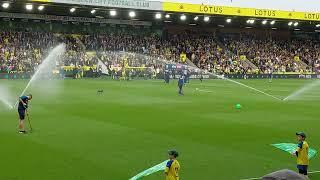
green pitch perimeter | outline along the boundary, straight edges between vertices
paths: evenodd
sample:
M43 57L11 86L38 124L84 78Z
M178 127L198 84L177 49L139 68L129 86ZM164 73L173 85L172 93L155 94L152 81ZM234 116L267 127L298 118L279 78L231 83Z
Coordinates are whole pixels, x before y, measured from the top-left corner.
M269 144L285 142L295 142L295 131L303 131L307 133L310 146L319 150L320 135L319 130L320 97L314 95L299 101L279 101L232 83L221 80L200 81L194 80L185 87L185 96L178 96L176 82L166 85L160 81L128 81L92 80L71 80L57 81L56 94L48 94L48 90L42 91L40 86L31 88L34 98L31 103L30 111L35 132L27 135L16 134L17 116L16 110L8 111L2 103L0 107L0 150L1 168L0 179L6 180L125 180L143 170L161 162L167 158L166 153L168 149L177 149L181 155L179 159L182 167L181 174L181 180L237 180L244 178L258 177L273 171L286 168L295 170L295 159L288 154L274 148ZM242 80L242 82L279 97L284 97L310 81L304 80L274 80L271 84L266 80ZM27 83L26 81L14 81L0 80L0 84L8 87L12 94L19 94ZM320 170L320 162L317 156L311 162L310 170ZM162 172L149 176L147 180L164 180ZM104 95L97 95L97 89L104 89ZM310 179L320 179L320 175L314 174ZM234 107L238 102L243 107L239 110ZM196 88L205 91L195 91Z

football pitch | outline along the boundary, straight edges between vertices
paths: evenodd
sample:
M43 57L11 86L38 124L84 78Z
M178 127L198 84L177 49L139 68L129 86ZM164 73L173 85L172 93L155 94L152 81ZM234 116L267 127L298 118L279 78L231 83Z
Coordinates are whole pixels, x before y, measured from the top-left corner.
M192 80L184 89L185 96L179 96L176 81L172 82L168 85L159 80L120 81L84 79L85 80L66 80L56 81L55 94L43 91L40 84L33 86L30 90L34 97L30 104L30 115L34 132L24 135L17 134L17 126L18 116L16 110L8 110L4 105L0 103L0 142L1 170L0 179L7 180L126 180L142 171L167 159L167 150L176 149L180 154L179 159L181 166L180 180L238 180L246 178L259 177L271 172L282 169L289 169L296 170L294 157L271 146L275 143L296 143L295 131L305 131L310 147L318 150L320 137L319 128L320 92L307 95L298 100L286 101L280 101L238 85L222 80L207 80L202 83L198 80ZM241 80L239 81L282 99L312 80L275 80L271 83L266 80ZM10 91L12 95L18 96L28 82L21 80L0 80L0 85L5 85ZM311 162L310 171L320 171L320 162L317 155ZM159 172L143 179L149 180L159 180L164 179L163 173ZM320 179L320 174L312 174L309 179ZM98 89L104 89L104 94L97 94ZM242 105L241 109L234 108L237 103Z

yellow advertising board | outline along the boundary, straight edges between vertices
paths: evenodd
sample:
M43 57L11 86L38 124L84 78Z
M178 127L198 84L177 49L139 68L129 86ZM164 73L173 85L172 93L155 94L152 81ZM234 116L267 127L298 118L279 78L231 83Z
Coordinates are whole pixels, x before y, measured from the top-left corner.
M184 2L169 2L164 0L154 1L146 1L142 0L138 1L146 2L150 3L148 7L141 7L141 3L139 6L136 6L138 0L124 0L125 4L131 4L130 8L140 8L144 9L153 10L161 10L171 12L180 12L191 13L219 15L235 16L256 17L267 18L284 19L301 20L316 21L320 21L320 12L318 12L316 7L320 6L319 5L319 0L312 1L316 10L312 12L302 12L303 10L308 11L308 9L301 8L300 11L292 11L283 7L280 7L280 5L274 4L275 7L278 7L284 10L265 9L261 9L260 6L255 6L248 8L243 4L240 3L235 5L223 3L225 1L217 1L218 4L222 3L222 6L217 5L201 4L191 4L194 2L192 0L188 1L184 0ZM128 7L121 4L108 4L109 1L97 1L63 0L28 0L34 2L42 2L65 3L70 4L74 3L78 4L89 5L112 7L129 8L129 5ZM117 2L119 1L113 0L109 2ZM275 3L275 0L269 3ZM96 4L91 2L100 2ZM299 4L294 4L295 6L299 6ZM238 4L241 7L237 7ZM263 4L266 6L268 4Z
M246 8L234 7L222 6L218 6L202 4L192 4L182 3L166 2L161 3L163 7L163 11L174 12L180 12L204 14L223 15L235 16L258 17L269 18L286 19L301 20L316 21L320 21L320 13L316 13L298 12L292 11L272 10L264 9Z

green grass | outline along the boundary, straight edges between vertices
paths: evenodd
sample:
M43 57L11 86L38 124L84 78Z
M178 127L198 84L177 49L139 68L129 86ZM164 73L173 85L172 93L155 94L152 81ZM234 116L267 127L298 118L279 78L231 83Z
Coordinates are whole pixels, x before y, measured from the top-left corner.
M318 149L320 136L319 131L319 97L309 97L303 100L289 101L279 101L232 83L220 80L205 81L202 85L199 81L193 81L185 89L185 96L178 96L176 82L166 85L159 81L142 81L120 82L104 80L66 80L56 81L55 94L50 93L49 88L42 90L40 85L31 88L34 98L31 103L30 111L34 128L34 133L25 135L16 134L17 118L16 110L7 110L4 105L0 104L0 146L1 168L0 179L7 180L96 180L104 179L117 180L125 180L143 170L161 162L167 158L166 152L170 149L176 149L180 152L181 174L181 180L238 180L242 178L258 177L273 171L286 168L295 170L295 158L269 145L273 143L290 142L296 142L295 131L305 131L308 136L308 141L311 147ZM243 80L242 82L279 97L284 97L310 81L304 80L274 80L271 84L264 80ZM19 94L27 82L0 80L0 84L8 87L13 95ZM316 158L311 161L310 170L320 170L320 163ZM162 173L156 173L144 179L153 180L164 179ZM104 94L100 96L96 94L96 89L104 89ZM238 110L233 107L238 103L242 104L242 109ZM196 88L213 92L195 92ZM312 175L310 179L320 179L320 175Z

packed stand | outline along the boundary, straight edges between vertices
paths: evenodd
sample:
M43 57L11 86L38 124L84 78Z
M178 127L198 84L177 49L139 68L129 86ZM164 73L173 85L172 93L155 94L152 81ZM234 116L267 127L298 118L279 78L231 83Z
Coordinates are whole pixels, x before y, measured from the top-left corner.
M52 48L62 42L66 44L67 50L63 57L64 61L56 65L74 67L95 66L98 62L98 57L107 67L146 67L151 68L157 71L162 68L165 61L186 64L192 63L198 67L207 71L219 74L231 74L260 73L264 74L272 72L280 73L291 72L319 72L320 68L320 60L319 43L310 40L295 40L287 41L267 39L260 39L247 35L243 35L239 38L224 37L218 40L214 36L204 35L191 35L190 33L172 34L165 38L153 33L144 34L116 33L89 35L75 35L32 32L0 32L0 72L4 73L9 72L33 72ZM251 61L259 70L255 70L248 66L244 65L245 60ZM303 69L302 62L306 65ZM125 55L120 52L126 52Z
M162 39L154 35L149 36L129 35L99 35L85 36L81 38L88 50L95 50L98 52L134 52L163 60L181 63L186 63L187 58L198 67L205 70L221 74L240 73L244 73L245 69L237 57L233 56L218 45L213 37L190 36L190 34L178 35L171 35L167 39ZM111 58L113 63L118 64L119 58L115 57L115 54L108 53L108 56L104 55L101 59L108 59L109 65ZM132 61L136 63L140 61ZM134 65L139 66L139 63Z
M230 53L224 49L218 44L216 39L212 36L199 36L195 35L193 36L189 34L183 34L181 35L174 35L169 38L171 40L169 44L169 49L170 54L174 54L176 57L182 53L186 54L187 59L191 60L196 66L202 69L219 74L242 74L246 72L246 69L238 58Z
M287 48L289 49L291 54L295 56L296 60L300 60L306 64L307 66L308 64L307 71L310 72L314 72L319 73L320 67L319 69L320 63L320 43L313 40L292 40L290 43L290 45L287 44Z
M259 72L262 73L267 74L271 72L276 73L280 73L293 72L298 73L315 72L315 62L319 61L319 43L312 41L300 40L302 41L294 40L290 41L267 39L258 39L251 36L242 35L240 39L225 37L223 39L225 45L230 51L239 56L243 56L247 59L251 61L259 68ZM306 62L306 66L302 65Z

